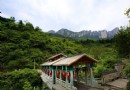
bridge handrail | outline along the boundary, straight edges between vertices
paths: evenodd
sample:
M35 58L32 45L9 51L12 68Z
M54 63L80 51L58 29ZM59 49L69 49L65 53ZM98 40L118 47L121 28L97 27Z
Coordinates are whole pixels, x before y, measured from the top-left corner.
M56 78L56 84L58 84L65 88L67 89L65 90L70 90L71 87L69 82L67 82L58 78ZM52 77L51 77L44 73L43 74L42 72L41 77L43 80L44 81L47 83L51 83L52 85ZM73 86L72 87L73 90L77 90L77 88Z

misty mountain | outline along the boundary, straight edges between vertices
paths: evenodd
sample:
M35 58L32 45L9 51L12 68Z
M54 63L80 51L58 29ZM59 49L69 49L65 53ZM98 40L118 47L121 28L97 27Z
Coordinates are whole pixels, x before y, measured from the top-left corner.
M48 31L48 33L57 35L61 35L65 37L73 38L78 39L103 39L110 38L114 37L114 36L119 30L119 28L115 27L117 28L112 29L114 30L109 31L105 30L95 31L87 30L83 30L79 32L74 32L70 30L66 29L63 28L59 30L56 32L53 30Z

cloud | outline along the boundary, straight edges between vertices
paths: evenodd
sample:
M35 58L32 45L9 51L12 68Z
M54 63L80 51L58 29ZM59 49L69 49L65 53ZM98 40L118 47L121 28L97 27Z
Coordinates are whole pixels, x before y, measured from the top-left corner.
M1 0L0 2L1 6L0 4L1 11L3 16L13 16L18 20L22 19L23 21L27 20L34 24L36 26L42 27L43 31L54 30L58 30L62 28L67 28L74 31L89 30L98 30L105 29L110 30L118 26L118 27L123 26L128 24L128 20L126 16L124 14L125 9L129 7L130 7L130 3L129 0L114 0L116 1L110 0L5 0Z

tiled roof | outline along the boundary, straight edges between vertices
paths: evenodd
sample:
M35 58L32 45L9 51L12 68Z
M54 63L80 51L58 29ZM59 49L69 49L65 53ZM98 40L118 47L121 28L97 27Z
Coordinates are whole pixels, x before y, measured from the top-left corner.
M48 61L51 60L55 59L56 57L60 57L61 58L62 57L66 57L64 54L60 53L58 54L57 54L47 59ZM58 58L58 59L59 59L59 58Z
M85 54L79 54L81 55L72 56L74 57L69 57L67 58L63 57L51 62L50 61L48 62L43 63L42 65L45 66L51 66L49 65L58 66L69 66L73 64L77 64L76 63L78 64L82 64L93 63L97 62L95 59Z

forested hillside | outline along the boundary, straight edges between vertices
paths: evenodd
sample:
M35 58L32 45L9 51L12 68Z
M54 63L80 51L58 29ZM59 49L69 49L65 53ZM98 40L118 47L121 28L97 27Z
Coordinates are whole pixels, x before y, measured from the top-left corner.
M38 69L39 64L40 64L46 60L49 56L59 53L64 53L68 55L74 54L83 53L84 51L82 46L66 39L57 38L49 35L41 31L42 30L38 27L34 28L32 24L29 22L23 22L21 19L19 22L15 22L14 18L7 19L7 18L0 17L0 42L1 40L0 48L1 52L0 53L1 56L0 57L2 64L1 62L0 69L1 71L6 70L11 70L25 68L33 68L33 62L35 59L36 63Z
M35 86L36 88L37 86L37 90L41 90L42 86L42 81L41 81L39 73L35 70L34 69L34 61L36 69L39 69L41 64L46 61L47 58L53 55L60 53L62 53L68 56L70 56L78 54L85 53L89 55L98 60L98 62L95 66L95 75L96 77L100 77L102 73L102 72L111 70L114 68L114 64L119 62L121 61L121 57L120 52L118 53L119 49L122 49L117 44L121 42L115 42L115 40L117 41L120 36L121 35L117 35L114 39L106 40L100 40L96 41L90 40L89 39L84 41L74 40L70 40L63 37L62 38L53 36L43 32L39 27L35 27L29 22L24 22L20 20L16 22L14 17L9 18L5 18L0 16L0 88L2 88L2 90L8 90L9 87L10 89L11 90L28 90L25 88L30 88L29 90ZM124 57L128 56L130 47ZM126 74L129 74L129 69L125 69L128 73ZM116 45L118 46L116 48L115 44ZM130 40L128 37L128 41ZM129 45L129 44L130 43L126 44Z
M31 70L34 68L34 60L35 62L35 66L37 69L40 68L40 64L41 64L49 57L55 54L62 53L67 54L68 56L85 52L85 50L82 45L74 42L76 41L71 41L67 39L61 38L57 38L43 32L42 31L39 27L35 27L29 22L24 22L21 20L20 20L17 22L16 22L14 17L9 18L5 18L0 16L0 69L1 73L0 80L0 88L4 88L1 90L8 90L7 88L11 87L10 90L23 90L24 84L31 84L31 86L37 86L41 85L41 83L37 85L36 83L41 82L39 78L40 78L40 75L35 70ZM30 74L32 73L37 73L35 74ZM30 79L28 78L32 78L32 80Z

